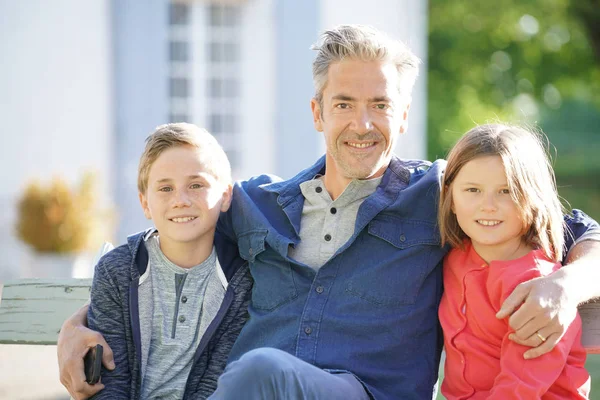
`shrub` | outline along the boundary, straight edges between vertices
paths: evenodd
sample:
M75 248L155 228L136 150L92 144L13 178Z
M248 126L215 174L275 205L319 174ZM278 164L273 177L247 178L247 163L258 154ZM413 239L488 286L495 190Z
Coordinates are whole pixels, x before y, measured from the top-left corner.
M73 191L62 178L54 178L48 186L44 186L35 181L28 185L18 203L18 217L16 229L19 238L38 252L49 253L71 253L90 249L90 243L97 238L101 227L100 214L96 203L97 199L96 178L92 173L85 173L82 178L77 188Z

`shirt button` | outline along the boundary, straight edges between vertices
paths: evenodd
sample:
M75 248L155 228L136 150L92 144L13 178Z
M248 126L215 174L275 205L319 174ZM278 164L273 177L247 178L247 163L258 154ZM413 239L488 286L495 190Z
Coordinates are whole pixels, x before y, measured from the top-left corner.
M332 207L330 210L331 214L336 214L337 210L335 207Z
M315 188L315 190L317 193L321 193L322 192L322 188L318 186L318 187Z
M249 248L249 250L248 251L251 256L253 253L253 248Z
M310 335L312 333L312 329L310 327L306 327L304 330L306 334L306 335Z
M323 286L319 286L316 288L316 292L320 294L321 292L322 294L324 290Z
M183 302L181 303L185 303L187 302L187 298L186 296L182 296L181 301Z
M403 234L401 234L399 238L401 242L405 242L406 238L407 237Z
M184 323L186 319L185 316L181 315L180 317L179 315L179 322L183 323L183 321Z
M325 241L330 241L332 238L330 234L326 234L324 237Z

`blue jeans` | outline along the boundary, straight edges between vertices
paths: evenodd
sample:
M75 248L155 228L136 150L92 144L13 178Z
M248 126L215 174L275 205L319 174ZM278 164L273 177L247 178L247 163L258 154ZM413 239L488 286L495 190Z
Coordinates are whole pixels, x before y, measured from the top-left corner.
M218 386L216 392L208 399L215 400L270 400L316 399L365 400L371 399L354 375L348 373L332 374L303 361L283 351L271 348L259 348L244 354L239 360L232 362L218 380Z

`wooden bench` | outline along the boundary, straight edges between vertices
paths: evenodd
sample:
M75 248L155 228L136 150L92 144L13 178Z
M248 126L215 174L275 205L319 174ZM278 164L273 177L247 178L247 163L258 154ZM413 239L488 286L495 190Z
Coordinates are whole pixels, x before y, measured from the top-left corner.
M2 291L2 300L0 304L0 344L56 344L58 334L63 321L70 316L83 304L89 299L91 279L24 279L6 283ZM600 353L600 302L586 304L580 307L579 311L583 321L583 329L582 342L589 353Z

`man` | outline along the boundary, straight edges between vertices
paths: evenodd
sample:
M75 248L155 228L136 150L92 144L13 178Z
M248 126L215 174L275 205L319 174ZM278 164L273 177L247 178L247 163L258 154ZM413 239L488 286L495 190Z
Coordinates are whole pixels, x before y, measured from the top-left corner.
M219 380L213 399L285 399L290 398L393 399L430 398L434 395L442 340L436 313L442 291L441 262L448 249L441 247L436 222L436 203L445 162L405 161L392 156L396 136L406 132L412 87L418 73L418 60L405 45L364 26L341 26L324 33L312 70L317 94L311 102L315 128L325 135L327 155L289 181L279 181L269 176L261 176L235 185L231 210L220 218L216 238L221 241L221 254L234 247L249 264L255 282L249 309L250 318L232 349L229 366ZM509 319L516 331L515 340L535 348L525 356L537 356L551 349L574 316L577 303L600 294L589 282L598 269L591 267L591 260L600 256L599 244L586 239L598 239L598 225L578 212L568 222L579 242L570 252L570 259L587 255L553 275L522 284L506 302L498 317L506 318L525 302ZM96 390L73 380L81 374L81 352L102 339L82 326L81 313L65 322L59 341L59 362L62 380L74 396L86 397ZM111 357L108 351L105 366Z

